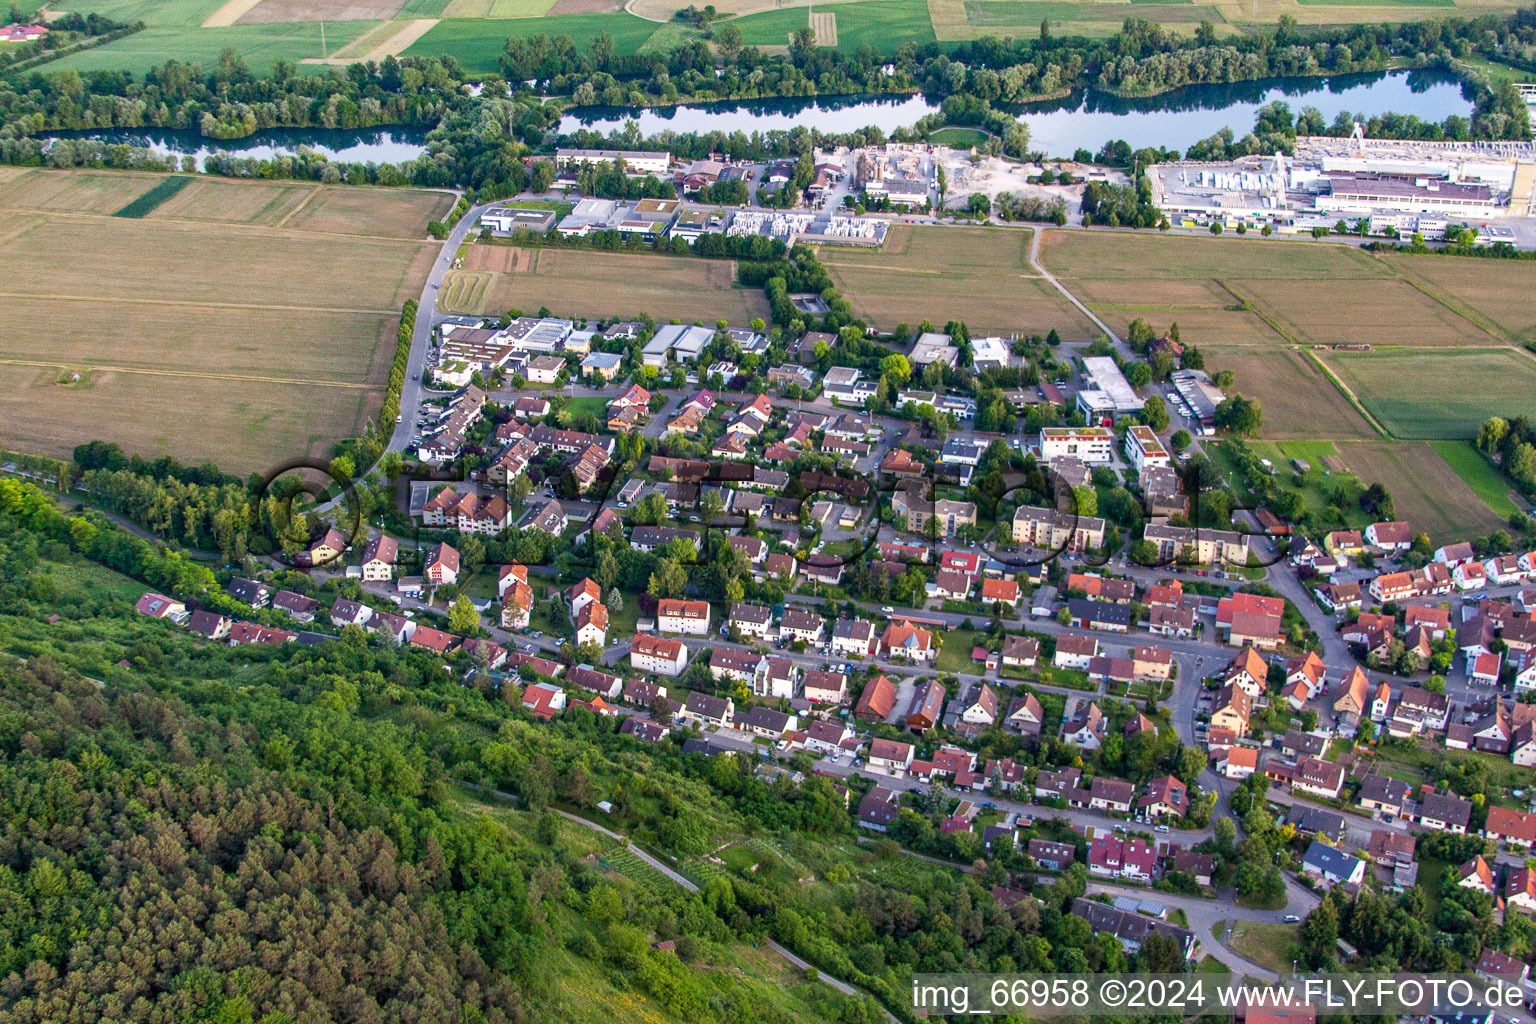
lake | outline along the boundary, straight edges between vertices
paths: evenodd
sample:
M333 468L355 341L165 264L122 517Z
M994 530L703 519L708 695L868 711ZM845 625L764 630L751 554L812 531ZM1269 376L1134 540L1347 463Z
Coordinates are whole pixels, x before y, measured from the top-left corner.
M1060 99L1018 106L1015 112L1031 127L1031 147L1052 156L1069 157L1080 147L1096 152L1107 142L1121 138L1133 147L1168 146L1182 150L1228 126L1240 137L1252 128L1257 110L1270 101L1285 100L1294 110L1313 105L1331 122L1341 110L1368 116L1394 111L1437 122L1452 114L1471 115L1473 105L1455 78L1439 71L1407 71L1313 78L1273 79L1227 85L1191 86L1152 97L1124 98L1089 88ZM714 103L658 108L574 108L557 126L564 134L584 128L605 132L620 130L632 119L643 133L788 130L799 125L837 134L875 125L888 133L937 109L923 97L842 96ZM369 130L273 129L235 140L209 140L195 132L155 129L125 129L103 132L60 132L61 136L100 138L203 159L215 149L261 159L307 146L339 162L405 162L425 152L425 133L399 128Z

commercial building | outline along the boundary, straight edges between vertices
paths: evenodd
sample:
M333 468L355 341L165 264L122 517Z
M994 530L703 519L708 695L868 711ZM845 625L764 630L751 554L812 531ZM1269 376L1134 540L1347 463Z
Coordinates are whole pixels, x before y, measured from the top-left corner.
M1054 459L1066 456L1074 457L1087 464L1103 464L1113 461L1114 433L1105 426L1079 428L1069 427L1048 427L1041 430L1039 446L1041 459L1048 462Z
M666 174L670 167L672 160L670 152L657 152L592 149L570 149L562 148L556 150L556 166L562 170L573 167L622 161L627 172L637 175L653 174L658 175Z

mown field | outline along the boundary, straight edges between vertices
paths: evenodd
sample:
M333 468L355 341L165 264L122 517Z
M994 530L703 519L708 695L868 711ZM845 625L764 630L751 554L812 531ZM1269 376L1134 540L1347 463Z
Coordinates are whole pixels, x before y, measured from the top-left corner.
M1413 530L1427 532L1435 544L1478 536L1504 525L1504 520L1493 512L1446 460L1428 442L1360 441L1339 443L1338 448L1347 466L1367 481L1383 483L1393 498L1395 516L1413 524Z
M887 331L903 321L915 329L925 318L940 326L951 319L964 320L974 334L1045 333L1054 327L1064 340L1089 340L1098 334L1089 320L1028 265L1031 230L1012 228L965 228L894 225L882 250L868 250L823 246L818 250L839 289L857 313Z
M557 315L618 320L646 312L661 322L672 321L713 323L722 319L743 327L754 317L768 317L769 310L762 290L736 286L733 261L552 249L534 250L531 257L507 255L514 263L503 264L501 250L481 255L473 245L466 256L466 266L516 265L527 269L509 272L469 269L449 272L441 293L443 308L458 312L499 314L515 308L530 312L546 306Z
M447 209L447 194L194 179L139 218L111 214L148 204L146 196L168 179L158 175L37 171L0 177L0 260L9 315L0 326L0 379L5 382L0 443L61 455L83 440L108 437L144 454L213 460L233 471L263 470L294 457L326 454L336 439L355 435L376 411L393 354L400 305L417 295L440 245L423 237L425 220Z
M1438 441L1430 443L1436 451L1483 501L1493 513L1506 520L1511 514L1521 510L1511 498L1511 486L1494 465L1469 441Z
M1536 359L1512 349L1488 349L1467 351L1441 350L1425 351L1393 350L1364 353L1326 352L1326 362L1366 407L1395 437L1411 439L1467 439L1474 436L1482 422L1490 416L1536 415Z
M1232 370L1236 377L1236 392L1261 401L1264 412L1264 437L1277 439L1375 437L1375 431L1304 352L1278 348L1212 347L1202 349L1209 371ZM1181 320L1180 324L1185 340L1190 340Z

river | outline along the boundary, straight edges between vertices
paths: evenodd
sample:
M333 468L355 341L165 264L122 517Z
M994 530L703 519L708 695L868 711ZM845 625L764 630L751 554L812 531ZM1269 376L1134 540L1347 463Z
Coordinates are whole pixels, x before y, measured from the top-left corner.
M1274 79L1220 86L1192 86L1151 97L1125 98L1091 89L1075 91L1065 98L1018 106L1015 112L1031 127L1032 147L1053 156L1070 157L1078 147L1096 152L1107 142L1121 138L1135 147L1164 146L1184 149L1228 126L1240 137L1252 128L1258 108L1274 100L1285 100L1294 110L1313 105L1331 122L1341 110L1368 116L1394 111L1438 122L1451 114L1471 115L1472 105L1455 78L1437 70L1309 78ZM584 127L607 133L635 120L641 133L787 130L800 125L838 134L874 125L887 132L909 125L937 108L922 97L849 96L726 102L655 108L576 108L560 120L559 131L568 133ZM235 140L213 141L189 131L138 129L58 134L123 142L201 159L220 149L242 156L265 158L307 146L339 162L404 162L425 152L425 133L393 128L376 130L273 129Z
M1031 147L1053 156L1069 157L1079 147L1097 152L1107 141L1124 140L1134 148L1159 145L1184 149L1228 126L1240 137L1252 128L1258 108L1275 100L1285 100L1295 112L1306 105L1318 108L1329 123L1342 111L1369 116L1393 111L1437 122L1452 114L1471 115L1473 106L1454 77L1436 70L1308 78L1274 79L1228 85L1192 86L1145 98L1126 98L1092 89L1075 91L1066 97L1012 108L1031 129ZM580 108L570 111L558 127L564 133L584 127L610 133L633 118L644 136L670 130L675 132L788 130L800 125L838 134L874 125L889 133L937 109L921 96L897 97L862 96L731 102L656 108Z

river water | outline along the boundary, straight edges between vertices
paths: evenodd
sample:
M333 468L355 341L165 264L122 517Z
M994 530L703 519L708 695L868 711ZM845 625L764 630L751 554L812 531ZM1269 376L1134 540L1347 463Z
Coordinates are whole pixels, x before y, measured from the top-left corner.
M1471 115L1472 105L1455 78L1435 70L1297 79L1267 80L1223 86L1193 86L1146 98L1124 98L1093 90L1079 90L1062 99L1022 105L1015 112L1031 127L1031 147L1052 156L1069 157L1080 147L1096 152L1108 141L1123 139L1133 147L1162 146L1184 149L1228 126L1240 137L1252 128L1258 108L1274 100L1285 100L1294 110L1313 105L1331 122L1340 111L1369 116L1393 111L1437 122L1452 114ZM923 97L849 96L724 102L660 108L577 108L560 121L559 131L569 133L583 127L609 133L634 120L642 133L787 130L800 125L836 134L874 125L889 133L937 109ZM306 146L340 162L404 162L425 152L425 133L395 128L377 130L273 129L235 140L211 141L196 133L152 128L58 134L129 143L202 159L216 149L260 159Z

